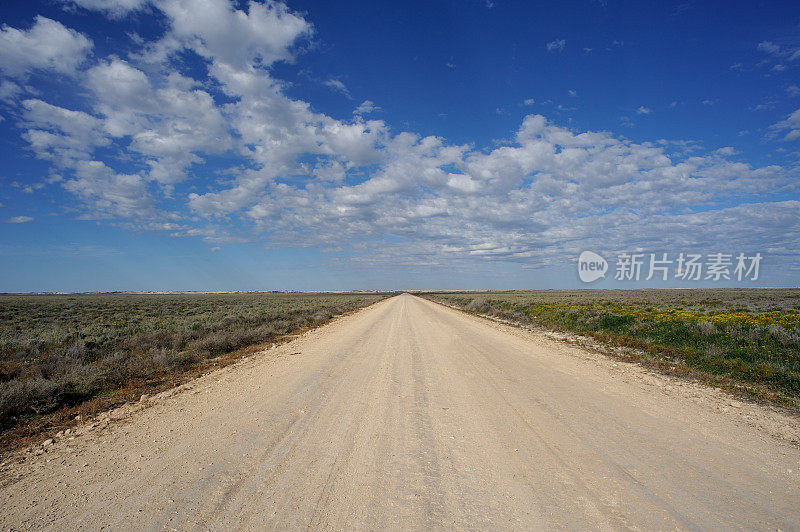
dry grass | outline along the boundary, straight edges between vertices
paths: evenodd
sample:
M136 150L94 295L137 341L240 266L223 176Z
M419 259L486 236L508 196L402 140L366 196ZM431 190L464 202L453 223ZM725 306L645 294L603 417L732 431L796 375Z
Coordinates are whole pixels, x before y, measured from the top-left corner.
M606 290L427 293L427 297L473 312L491 315L522 324L534 324L549 328L577 333L614 345L632 348L649 364L675 373L688 374L714 384L788 406L800 407L800 289L688 289L684 290Z
M336 315L362 307L382 299L386 294L352 293L236 293L232 294L121 294L0 296L0 443L4 445L64 425L77 415L89 415L150 393L176 385L212 367L230 363L252 346L274 341L289 333L324 323Z

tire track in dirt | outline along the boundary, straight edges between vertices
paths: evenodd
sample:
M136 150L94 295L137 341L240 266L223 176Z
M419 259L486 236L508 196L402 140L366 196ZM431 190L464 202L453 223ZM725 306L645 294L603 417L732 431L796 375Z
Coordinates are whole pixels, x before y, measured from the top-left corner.
M54 442L42 456L29 456L8 470L0 490L2 528L339 529L479 528L483 529L600 528L765 528L796 529L800 519L800 448L751 425L753 416L796 432L798 418L749 405L746 416L734 409L720 409L718 392L687 385L553 341L541 334L517 330L406 294L377 303L244 361L196 380L182 391L163 394L107 428L79 432L75 440Z

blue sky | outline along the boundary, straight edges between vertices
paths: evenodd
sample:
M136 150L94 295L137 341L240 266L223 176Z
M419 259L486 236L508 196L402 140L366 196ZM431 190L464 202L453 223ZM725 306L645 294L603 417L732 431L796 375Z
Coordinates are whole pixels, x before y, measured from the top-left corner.
M0 291L511 288L796 285L800 284L800 165L800 7L794 2L445 2L231 2L227 0L52 0L3 2L0 17ZM615 281L612 274L587 286L577 279L576 257L592 249L613 264L620 253L763 254L758 280L687 280Z

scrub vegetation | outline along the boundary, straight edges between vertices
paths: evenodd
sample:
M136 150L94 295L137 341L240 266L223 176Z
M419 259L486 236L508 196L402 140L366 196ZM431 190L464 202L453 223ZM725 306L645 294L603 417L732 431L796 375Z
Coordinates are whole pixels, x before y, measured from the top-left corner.
M690 374L717 385L788 406L800 406L800 289L693 289L689 290L605 290L456 293L428 293L425 297L476 313L489 315L520 324L535 325L591 337L600 341L633 349L615 352L625 357L638 359L671 372Z
M387 294L365 293L185 293L171 294L0 295L0 432L5 439L10 431L35 432L81 413L91 413L179 383L205 369L230 362L247 347L277 340L283 335L324 323L336 315L362 307L382 299Z

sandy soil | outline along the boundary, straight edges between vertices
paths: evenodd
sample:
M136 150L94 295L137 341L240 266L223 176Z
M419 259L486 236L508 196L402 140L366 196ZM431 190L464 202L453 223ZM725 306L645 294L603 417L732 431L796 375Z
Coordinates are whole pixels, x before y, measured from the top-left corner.
M408 295L388 299L179 388L120 409L50 443L8 458L0 468L0 520L3 528L144 528L148 529L249 528L288 529L532 528L722 528L797 529L800 525L800 421L779 409L737 401L718 391L619 362L543 335L496 323Z

